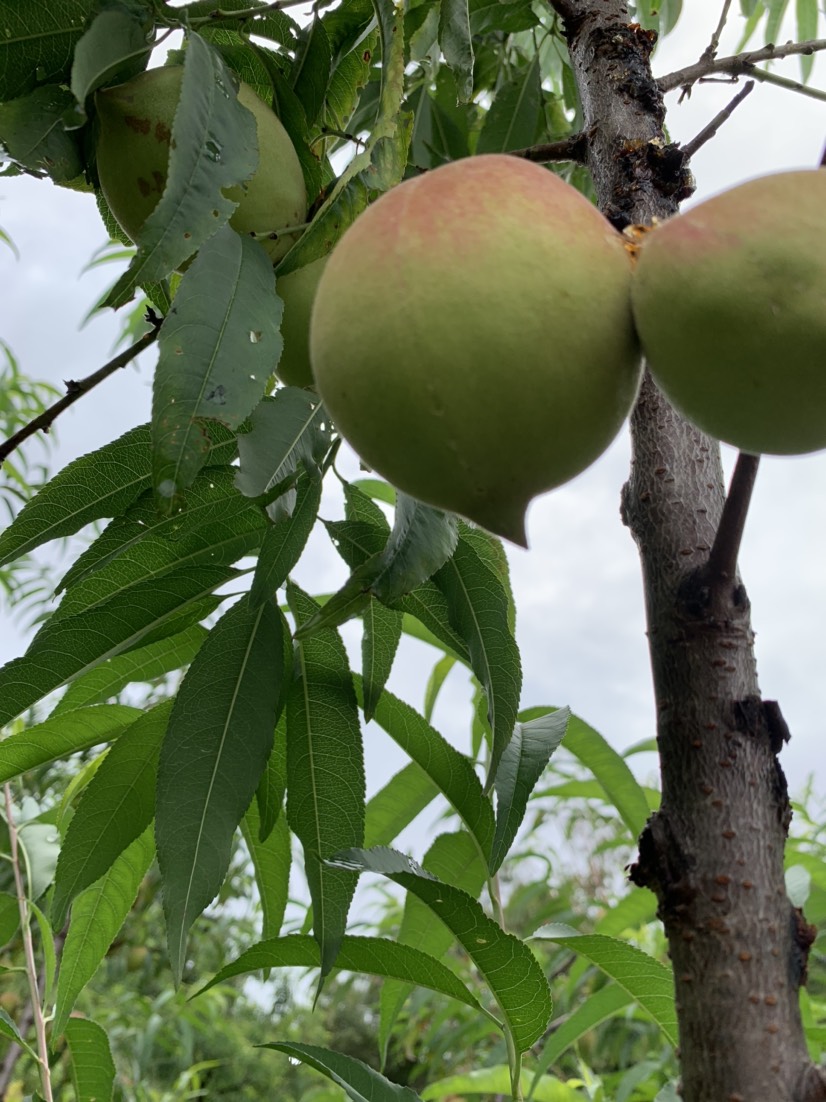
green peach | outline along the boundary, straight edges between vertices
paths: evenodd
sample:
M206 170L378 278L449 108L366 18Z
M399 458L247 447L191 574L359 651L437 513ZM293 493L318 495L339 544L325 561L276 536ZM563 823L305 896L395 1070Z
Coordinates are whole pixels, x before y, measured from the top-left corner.
M284 309L281 330L284 346L276 371L278 376L285 384L305 388L314 384L310 360L309 338L311 313L318 284L327 262L326 256L284 276L277 276L276 290L284 305Z
M660 225L644 237L632 288L633 309L643 349L654 378L676 408L706 433L750 453L800 454L826 447L826 170L788 172L753 180L700 204Z
M409 179L385 195L356 220L335 247L320 281L311 322L311 358L317 387L337 427L365 462L402 490L431 505L458 513L523 546L525 508L535 496L568 481L593 462L615 437L635 400L640 374L640 359L630 308L631 261L623 239L581 194L548 170L513 156L480 154Z
M139 240L141 228L165 190L173 121L180 96L183 71L181 65L150 69L127 83L99 91L94 95L99 119L99 135L96 148L97 168L103 194L118 223L132 240ZM295 149L281 122L248 85L241 82L237 99L255 116L259 149L259 167L246 186L225 189L226 197L239 203L229 222L240 234L257 233L274 263L294 244L294 235L268 240L266 235L283 228L302 224L306 216L307 198L302 170Z

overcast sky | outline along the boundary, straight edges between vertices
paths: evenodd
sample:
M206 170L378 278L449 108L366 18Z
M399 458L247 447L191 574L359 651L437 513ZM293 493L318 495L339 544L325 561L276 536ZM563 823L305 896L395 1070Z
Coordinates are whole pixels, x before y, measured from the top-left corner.
M619 496L630 462L626 431L606 454L577 480L535 502L529 514L530 551L509 548L518 612L518 633L525 673L523 704L568 704L619 748L654 736L654 719L638 557L634 544L619 518ZM794 737L782 758L794 792L814 770L823 789L823 717L826 712L823 623L826 604L823 545L826 540L826 454L798 459L767 458L762 462L740 563L752 602L763 696L779 700ZM109 359L120 322L112 315L100 316L80 331L77 322L116 274L113 266L80 275L90 255L106 238L92 198L31 179L0 179L0 225L12 236L22 256L17 262L8 249L0 248L0 332L30 377L54 382L84 376ZM817 165L826 137L826 104L766 85L756 87L718 136L693 159L699 199L765 172ZM149 418L152 356L146 354L137 366L117 374L59 419L54 469ZM706 44L721 5L700 0L658 51L654 67L658 76L696 61ZM670 135L676 142L691 139L734 94L731 84L701 85L678 107L678 92L668 95ZM469 686L464 675L452 674L436 715L436 724L458 747L467 748ZM404 644L390 686L418 705L436 652L419 644ZM295 577L312 592L327 592L346 577L337 555L319 535ZM370 731L371 789L402 763L381 735ZM25 643L6 613L0 640L0 661L20 653ZM720 53L730 53L742 24L735 18ZM775 68L797 80L800 66L795 58ZM826 64L816 66L814 84L826 88ZM331 498L324 506L328 517L339 506ZM359 636L353 626L346 633L352 646ZM725 459L729 471L735 455L727 449Z

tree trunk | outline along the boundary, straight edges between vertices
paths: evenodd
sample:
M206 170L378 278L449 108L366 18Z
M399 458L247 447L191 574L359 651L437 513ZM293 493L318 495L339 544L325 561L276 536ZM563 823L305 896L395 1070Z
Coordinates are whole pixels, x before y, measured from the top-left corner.
M648 630L657 711L663 804L645 828L631 879L656 892L674 969L679 1027L683 1098L688 1102L810 1102L826 1098L826 1085L807 1055L798 1002L812 933L786 896L782 858L790 813L786 783L776 756L787 733L777 706L759 698L748 597L735 569L738 522L728 567L710 575L709 559L725 503L719 446L677 416L647 376L632 419L633 467L623 495L623 515L640 549L645 586ZM564 21L589 141L588 158L601 209L619 229L671 216L692 187L681 150L664 142L664 102L650 71L651 34L630 23L621 0L551 0Z

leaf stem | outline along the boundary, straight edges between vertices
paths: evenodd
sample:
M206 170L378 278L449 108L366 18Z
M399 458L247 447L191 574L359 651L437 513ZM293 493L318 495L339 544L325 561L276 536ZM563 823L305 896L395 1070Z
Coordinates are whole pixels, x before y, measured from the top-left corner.
M31 1007L35 1026L37 1049L37 1058L41 1089L45 1102L53 1102L53 1098L46 1036L45 1021L41 1005L37 969L31 932L29 906L20 866L19 855L19 835L14 818L11 788L7 782L4 786L6 821L9 834L11 861L18 904L25 960L25 969L29 988Z

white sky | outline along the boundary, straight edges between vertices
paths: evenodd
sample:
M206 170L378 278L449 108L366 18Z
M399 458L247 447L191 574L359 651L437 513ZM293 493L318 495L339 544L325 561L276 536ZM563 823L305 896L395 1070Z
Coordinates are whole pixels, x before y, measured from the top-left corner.
M518 633L525 673L523 704L568 704L620 748L654 735L654 718L637 551L619 516L619 494L628 471L629 447L625 431L604 457L578 479L534 503L529 516L530 552L509 548L518 612ZM794 792L814 770L823 790L822 717L826 711L823 623L826 595L822 547L826 538L826 453L800 459L765 458L761 466L740 563L752 602L762 691L766 697L779 700L794 737L782 758ZM83 265L106 238L91 197L22 178L0 180L0 224L13 238L22 254L19 263L6 248L0 249L0 333L31 377L56 383L90 373L109 358L120 323L110 313L79 331L78 321L116 274L112 266L80 276ZM826 137L826 104L765 85L756 88L718 135L693 160L700 198L764 172L817 165ZM148 355L82 400L58 420L54 470L149 418L152 358ZM658 76L697 60L720 13L718 0L696 0L654 60ZM673 140L688 141L737 91L726 83L697 87L690 99L677 107L678 93L670 93L668 123ZM391 683L393 690L420 706L435 651L408 641L399 654ZM446 736L464 749L470 722L467 679L454 672L447 684L434 721ZM312 592L325 592L343 581L346 572L325 537L317 537L301 564L296 579ZM383 735L367 732L373 789L402 763ZM21 653L25 643L6 614L0 640L0 661ZM734 17L720 53L730 53L742 24ZM776 69L797 80L800 66L794 58ZM813 84L826 88L826 63L819 59ZM351 625L346 637L355 644L359 631ZM40 455L37 443L29 444L30 455ZM729 471L735 453L725 450ZM338 508L331 498L324 515Z

